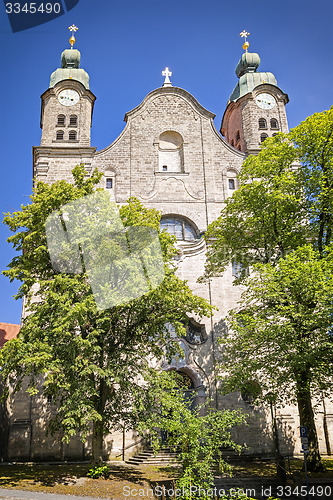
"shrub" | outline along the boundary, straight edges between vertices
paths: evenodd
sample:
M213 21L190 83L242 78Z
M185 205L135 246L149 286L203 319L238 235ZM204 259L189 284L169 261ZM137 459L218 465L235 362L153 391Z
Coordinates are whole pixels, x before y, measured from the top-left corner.
M110 473L110 469L108 465L106 465L100 464L88 470L87 476L93 479L97 479L98 478L103 477L106 479L109 477Z

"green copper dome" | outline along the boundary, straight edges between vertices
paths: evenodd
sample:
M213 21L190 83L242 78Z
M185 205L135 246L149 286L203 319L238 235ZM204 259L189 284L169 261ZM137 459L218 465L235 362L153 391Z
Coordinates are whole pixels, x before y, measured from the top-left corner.
M256 53L250 53L247 52L243 53L235 71L238 78L239 78L248 72L255 72L260 64L260 58L258 54Z
M89 89L89 77L88 73L84 70L79 68L81 53L76 49L71 48L63 51L61 55L61 68L59 68L52 73L50 79L50 88L54 87L57 83L63 80L72 79L79 82L83 84L86 89Z
M70 67L78 69L80 64L80 59L81 55L79 51L76 49L66 49L62 52L61 57L61 67L64 68L70 68Z
M243 53L235 71L239 80L230 97L228 102L235 101L241 97L254 90L254 88L261 84L265 83L277 86L277 81L273 74L269 72L256 72L260 64L260 56L256 53L245 52Z

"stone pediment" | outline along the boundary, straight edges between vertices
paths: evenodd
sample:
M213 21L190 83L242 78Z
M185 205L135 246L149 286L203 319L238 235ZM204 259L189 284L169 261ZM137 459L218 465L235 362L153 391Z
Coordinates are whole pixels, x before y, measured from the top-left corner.
M202 107L199 103L190 93L183 89L176 87L162 87L151 91L138 106L125 114L124 121L126 122L129 120L141 115L143 119L148 115L158 109L165 106L173 105L173 114L179 107L179 111L183 112L184 107L192 108L194 117L198 118L200 116L213 120L216 115Z
M146 153L150 146L149 141L158 148L160 134L166 131L175 131L183 136L185 149L190 144L196 143L197 150L201 148L202 134L212 133L217 142L215 142L216 147L220 144L235 157L244 158L244 154L234 148L226 142L216 129L214 123L215 114L206 109L186 90L176 87L161 87L150 92L137 107L126 113L124 119L126 126L119 136L108 146L97 152L97 156L109 153L115 147L122 147L120 143L128 145L128 133L135 149L139 147ZM204 122L207 126L203 132L202 127Z

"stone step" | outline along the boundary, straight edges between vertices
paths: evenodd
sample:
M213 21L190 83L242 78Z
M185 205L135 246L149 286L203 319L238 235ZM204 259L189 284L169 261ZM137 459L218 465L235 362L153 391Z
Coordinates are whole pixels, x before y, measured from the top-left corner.
M155 456L147 457L143 457L136 455L135 456L128 459L129 461L131 458L139 461L144 462L161 461L165 462L166 461L172 461L177 460L177 457L165 456L159 456L153 457Z
M138 453L134 456L126 460L126 463L137 465L153 465L151 464L157 465L159 464L164 465L168 463L176 463L178 454L174 451L166 448L158 451L155 455L152 448L146 448L146 449Z
M176 465L178 461L174 460L148 460L143 460L145 461L134 459L135 458L131 458L127 460L126 461L127 464L136 465L148 466L151 465Z
M160 450L154 456L154 452L151 447L147 447L142 451L138 453L132 457L126 460L126 464L127 463L135 465L145 464L149 465L152 464L156 465L157 464L176 463L177 461L178 453L173 450L169 448L164 448ZM230 448L223 449L222 457L228 460L236 461L239 457L239 454Z

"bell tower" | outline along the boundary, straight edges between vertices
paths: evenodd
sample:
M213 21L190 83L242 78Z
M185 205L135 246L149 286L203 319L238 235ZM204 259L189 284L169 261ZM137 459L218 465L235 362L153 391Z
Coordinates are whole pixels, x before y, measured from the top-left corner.
M73 48L75 41L74 33L79 29L73 25L69 28L72 33L70 40L71 48L63 51L61 57L61 67L55 70L51 75L49 87L41 96L41 125L42 131L41 146L68 148L79 147L89 147L90 145L92 116L95 97L89 88L89 76L84 69L80 69L80 52Z
M245 38L243 46L244 51L235 70L239 80L230 97L222 120L221 131L227 142L240 151L249 154L257 154L260 150L260 146L263 141L279 132L289 132L285 107L289 100L288 96L277 85L277 80L271 72L257 72L260 62L259 54L248 52L249 43L247 39L248 34L245 30L239 35Z

